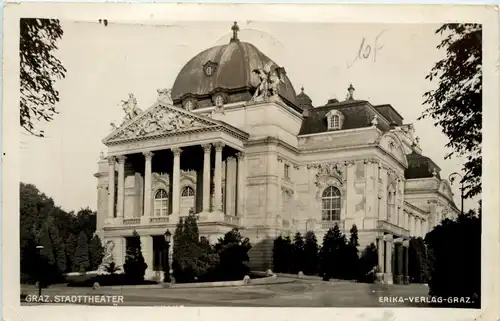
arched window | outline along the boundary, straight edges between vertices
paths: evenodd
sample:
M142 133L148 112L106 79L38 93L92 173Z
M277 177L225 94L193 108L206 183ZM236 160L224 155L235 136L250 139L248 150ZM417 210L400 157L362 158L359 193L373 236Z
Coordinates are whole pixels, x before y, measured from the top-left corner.
M193 188L189 186L185 186L187 187L184 187L181 193L181 197L194 197L195 193Z
M340 220L340 210L341 208L340 193L339 189L333 186L329 186L329 187L325 189L322 195L322 220L327 221L335 221Z
M159 189L155 194L154 199L154 216L166 216L169 214L168 209L168 196L167 192L163 189Z

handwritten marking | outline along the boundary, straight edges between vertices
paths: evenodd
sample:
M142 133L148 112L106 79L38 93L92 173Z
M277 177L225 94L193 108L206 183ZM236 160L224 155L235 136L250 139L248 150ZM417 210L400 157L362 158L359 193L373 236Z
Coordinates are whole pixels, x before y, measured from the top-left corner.
M367 42L367 39L363 37L357 54L355 58L352 62L353 63L346 63L348 69L352 67L356 61L361 60L365 60L369 58L371 54L373 58L373 62L376 62L377 57L377 53L385 46L379 44L379 39L386 30L383 30L376 36L373 45L373 49L371 44ZM372 53L373 50L373 54Z

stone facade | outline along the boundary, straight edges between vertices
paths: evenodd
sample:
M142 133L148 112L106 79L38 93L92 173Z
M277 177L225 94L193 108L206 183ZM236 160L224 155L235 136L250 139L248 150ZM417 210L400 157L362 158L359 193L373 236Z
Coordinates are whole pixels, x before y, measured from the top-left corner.
M337 223L346 234L355 223L359 232L360 250L372 242L379 248L379 269L385 282L407 283L408 239L413 236L423 236L443 219L458 214L448 181L439 178L439 167L423 156L411 124L403 124L400 116L390 105L374 106L368 102L353 99L354 89L351 85L349 99L343 103L333 99L325 106L314 108L303 90L297 98L308 102L300 107L290 96L294 89L288 88L287 97L275 96L255 102L247 95L231 94L230 88L209 91L206 95L223 92L225 96L215 97L208 106L196 104L196 99L205 99L198 89L190 89L198 95L181 95L184 89L173 88L178 97L173 102L160 96L157 102L145 111L129 112L130 116L102 141L107 147L107 155L99 161L97 174L98 211L97 230L104 241L112 240L115 245L113 254L118 265L123 265L127 238L135 231L140 235L144 256L148 265L147 278L155 278L161 270L162 255L168 255L160 244L165 231L174 232L177 222L191 210L197 214L200 233L213 243L231 229L240 228L244 236L249 237L252 245L250 265L253 269L266 270L272 267L272 248L274 239L280 235L292 235L296 232L314 231L318 240ZM212 76L199 68L200 77Z

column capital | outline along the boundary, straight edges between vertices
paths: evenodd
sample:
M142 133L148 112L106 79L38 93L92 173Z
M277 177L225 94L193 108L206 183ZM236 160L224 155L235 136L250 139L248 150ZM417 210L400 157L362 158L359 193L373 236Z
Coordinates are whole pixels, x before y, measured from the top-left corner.
M147 160L151 160L153 158L154 154L152 151L146 151L142 153L146 159Z
M124 164L126 159L126 156L122 155L118 155L116 158L119 164Z
M392 242L393 240L393 235L389 234L387 234L383 236L383 240L385 241Z
M208 154L209 153L211 152L212 145L210 144L203 144L201 145L204 151L204 153Z
M222 151L225 146L225 144L221 142L217 142L215 143L214 144L214 145L216 152L222 152Z
M409 240L403 240L402 245L404 247L409 247Z
M394 243L403 243L404 239L402 238L396 238L395 240L394 238Z
M238 152L237 154L236 152L236 156L238 160L242 160L245 156L246 155L242 152Z
M116 157L114 156L108 156L107 158L109 165L114 165L116 162Z
M236 158L232 156L228 156L226 160L229 161L234 161L235 159Z
M178 147L173 148L171 149L175 157L176 156L180 156L181 152L182 154L182 149Z

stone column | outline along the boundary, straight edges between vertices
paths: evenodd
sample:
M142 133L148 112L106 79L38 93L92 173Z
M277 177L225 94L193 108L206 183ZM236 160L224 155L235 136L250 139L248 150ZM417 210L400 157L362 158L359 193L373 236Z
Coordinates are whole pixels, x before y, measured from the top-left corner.
M236 215L240 217L244 215L245 204L245 194L246 190L245 181L246 179L245 174L244 157L244 153L240 152L236 154L237 158L237 208Z
M408 284L410 283L409 272L408 274L409 262L409 240L405 240L402 242L402 246L404 250L405 256L404 254L403 277L403 282L404 284Z
M143 217L150 217L151 215L152 193L151 188L152 190L152 158L154 154L151 152L144 152L143 154L145 158L145 163L144 186L144 198Z
M215 162L214 181L214 185L215 211L222 211L222 151L224 147L223 143L218 142L214 144L216 153L215 156Z
M395 257L395 267L396 267L395 271L394 282L397 284L402 284L403 282L403 248L402 244L403 240L402 238L398 238L394 240L396 254Z
M235 187L236 177L236 168L235 157L228 157L226 161L226 193L225 197L226 201L226 205L225 210L226 214L234 216L235 210L235 193L236 185Z
M387 284L393 284L392 265L392 258L393 240L393 236L389 234L385 234L387 235L384 235L385 247L385 263L384 282Z
M112 156L108 158L109 169L108 176L108 217L110 218L114 218L115 214L115 166L116 158Z
M173 163L173 167L172 200L172 215L176 215L179 216L180 212L180 156L182 152L182 148L173 148L172 150L174 157Z
M284 194L282 188L282 180L284 176L284 165L285 167L284 160L280 157L278 157L278 161L277 166L278 166L277 173L277 182L278 186L276 195L278 206L277 210L277 214L281 216L283 218L284 215L283 210L283 204L284 200L283 198Z
M145 262L147 265L147 267L145 275L145 279L152 279L153 276L154 278L153 267L153 239L150 235L146 235L144 236L140 236L141 247L141 251L143 255Z
M125 175L124 170L126 157L122 155L121 155L117 157L117 158L119 166L118 169L118 185L117 206L117 217L119 217L123 218L124 216L124 187Z
M378 239L377 237L377 245L378 263L378 267L379 273L384 273L384 249L385 246L383 238L379 237Z
M204 151L203 172L203 212L207 213L210 212L210 185L211 167L210 163L211 159L211 149L213 145L209 144L202 145Z

